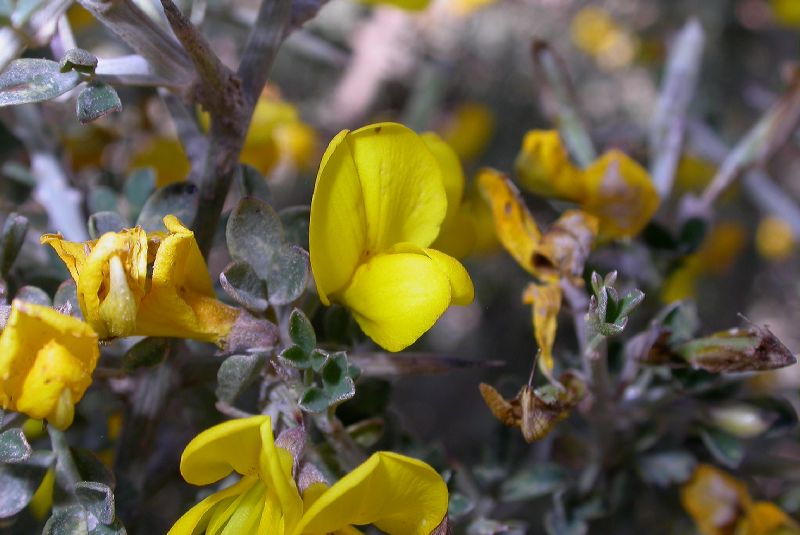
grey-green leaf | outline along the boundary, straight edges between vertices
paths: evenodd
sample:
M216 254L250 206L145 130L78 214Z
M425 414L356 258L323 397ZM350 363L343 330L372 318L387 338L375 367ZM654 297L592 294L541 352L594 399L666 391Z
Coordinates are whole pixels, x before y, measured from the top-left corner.
M69 505L71 506L61 507L54 510L52 515L48 520L43 529L43 535L87 535L89 531L86 511L79 505Z
M75 494L82 506L101 523L106 525L111 524L114 520L115 512L114 495L112 490L106 485L100 482L80 481L75 486Z
M216 391L217 398L221 401L231 403L251 384L263 367L266 359L264 354L257 353L253 354L233 355L227 358L222 364L218 372L218 383Z
M123 189L124 195L128 205L128 215L131 220L136 220L144 205L155 189L156 185L156 179L154 170L148 167L136 169L130 173L125 181Z
M102 211L93 214L89 217L88 224L89 233L92 239L97 239L104 234L108 232L117 232L125 228L127 224L120 215L112 211Z
M242 197L252 197L260 199L267 202L271 199L271 194L265 178L258 170L248 165L242 165L240 166L236 176L236 181Z
M241 262L233 262L226 267L220 275L220 282L225 292L239 304L248 309L255 312L259 312L264 310L269 306L267 285L253 270L248 264Z
M107 84L99 82L91 82L82 89L77 99L76 110L77 116L81 124L86 124L113 112L118 112L122 110L121 100L113 87Z
M20 250L24 242L25 235L28 227L28 220L23 216L12 212L5 220L2 231L2 241L0 245L0 276L5 278L17 257Z
M314 329L309 320L303 312L296 308L292 310L289 321L289 335L293 342L302 349L305 353L309 354L316 346L316 337Z
M549 494L567 485L567 474L565 469L557 464L543 463L519 471L513 476L503 482L500 491L502 501L519 501L528 500Z
M300 408L307 412L311 412L318 413L326 410L329 405L329 398L323 390L316 386L312 386L305 391L299 403Z
M306 250L309 248L309 236L310 206L292 206L279 211L279 215L284 228L285 235L288 242L299 246Z
M155 191L147 200L138 216L137 225L141 226L145 231L165 231L163 224L163 218L170 214L174 215L185 225L191 225L199 208L199 193L197 188L194 184L187 182L181 182L168 185Z
M25 58L12 61L6 70L0 73L0 107L4 106L46 101L54 98L76 87L81 81L81 75L74 70L62 74L58 63L50 60Z
M128 349L122 359L122 366L124 370L129 371L140 368L147 367L151 367L161 363L166 357L169 347L169 341L165 338L153 337L149 337L141 340Z
M20 428L12 428L0 433L0 463L16 463L25 461L32 455L32 449L24 434Z
M718 430L708 428L704 428L700 430L700 435L704 444L708 450L717 461L729 468L737 468L740 464L744 456L745 450L743 441L733 436Z
M15 295L15 299L35 304L47 306L51 306L51 300L48 294L40 288L28 285L20 288Z
M696 465L696 458L687 451L667 451L646 455L639 459L637 468L640 476L647 483L663 488L686 482L691 476Z
M0 518L7 518L16 514L27 506L50 466L54 457L52 452L42 452L36 451L26 461L12 464L0 464Z
M291 365L299 369L306 369L311 366L311 362L309 359L309 355L298 346L292 345L281 352L279 356L280 358L285 360Z
M75 69L80 72L93 74L98 64L98 60L96 56L90 52L86 50L78 48L73 48L66 51L59 63L60 71L65 72Z

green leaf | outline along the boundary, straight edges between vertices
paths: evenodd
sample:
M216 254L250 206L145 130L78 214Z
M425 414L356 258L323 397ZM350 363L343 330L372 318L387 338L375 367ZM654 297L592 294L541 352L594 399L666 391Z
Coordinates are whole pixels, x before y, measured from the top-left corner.
M121 100L113 87L107 84L100 82L91 82L84 87L79 94L77 99L76 110L77 116L81 124L86 124L96 120L112 112L120 112L122 108Z
M306 390L299 401L299 405L301 409L307 412L319 413L327 409L329 405L329 401L328 397L324 391L318 387L312 386Z
M257 170L251 166L244 164L240 166L236 176L236 182L242 197L253 197L261 200L267 202L271 201L271 193L265 177Z
M332 405L340 403L351 398L355 395L355 386L353 380L348 374L348 364L345 352L338 352L329 356L320 371L324 389L329 399L329 404Z
M69 451L82 480L102 483L112 489L116 487L116 480L113 472L90 450L83 448L70 448Z
M112 211L102 211L93 214L89 217L88 224L89 233L92 239L97 239L104 234L108 232L117 232L127 227L127 224L120 215Z
M31 456L32 450L21 428L13 428L0 433L0 463L17 463L25 461Z
M4 106L46 101L61 95L74 88L81 82L81 75L75 71L62 73L58 63L50 60L25 58L12 61L6 70L0 73L0 107Z
M745 450L743 441L726 433L710 428L704 428L700 430L700 435L704 444L708 450L717 461L729 468L737 468L740 464L744 456Z
M312 350L316 347L316 337L314 329L309 320L301 310L294 308L291 313L289 321L289 335L293 342L302 349L305 353L310 354Z
M544 463L519 471L512 477L503 482L500 491L502 500L507 502L528 500L550 494L566 486L568 482L566 469L556 464Z
M114 520L115 512L114 493L105 483L81 481L75 485L75 494L82 506L101 523L106 525L111 524Z
M35 304L47 306L51 306L51 300L48 294L43 290L35 286L29 286L20 287L14 298L24 301Z
M218 381L216 392L217 398L221 401L228 403L232 403L252 382L256 378L263 367L266 359L266 355L259 353L254 354L232 355L225 360L220 367L217 377Z
M163 218L170 214L174 215L185 225L191 225L195 218L199 205L199 193L197 188L194 184L187 182L180 182L166 186L155 191L148 199L142 208L137 220L137 225L149 232L156 231L165 231L166 229L163 225Z
M169 340L165 338L155 337L148 337L141 340L128 349L122 359L122 368L126 371L131 371L139 368L150 367L160 364L165 358L170 346Z
M287 361L291 365L299 369L307 369L311 366L311 362L309 359L309 355L298 346L293 345L281 351L279 357Z
M113 212L117 210L117 195L115 191L109 187L101 185L90 188L87 197L87 202L90 213L105 212Z
M53 452L35 451L26 461L12 464L0 464L0 513L0 518L8 518L18 513L27 506L43 479L54 458Z
M10 213L4 223L2 231L2 240L0 243L0 276L6 277L18 255L24 242L25 237L28 227L28 219L21 215L14 213Z
M375 445L384 435L386 424L384 419L376 417L360 421L347 427L347 433L362 447L369 448Z
M696 465L696 458L687 451L666 451L643 456L639 459L637 468L642 480L649 484L663 488L684 483L690 478Z
M329 356L327 352L323 350L319 349L314 349L310 355L310 361L312 369L316 372L319 372L327 360Z
M464 495L459 493L451 493L450 495L448 509L448 515L451 520L458 521L458 519L468 514L474 509L475 503L470 499Z
M60 71L67 72L71 70L75 70L83 73L94 74L98 61L97 57L89 51L78 48L73 48L66 51L59 63Z
M279 214L285 233L287 241L301 247L307 251L309 248L309 236L310 206L293 206L281 210Z
M128 215L130 220L136 220L142 208L155 189L156 185L156 178L155 171L151 168L136 169L129 174L123 187L123 192L129 208Z
M70 505L65 507L60 507L54 510L51 516L46 523L43 530L43 535L87 535L88 531L87 512L79 505Z
M291 303L301 295L307 283L309 267L307 252L296 246L287 244L279 217L269 205L257 199L244 198L230 216L226 229L227 245L233 260L248 263L260 278L266 281L270 294L270 302L279 305Z
M257 312L266 310L269 305L268 296L268 290L265 282L258 277L249 264L241 262L233 262L226 267L220 275L220 283L225 292L239 304L252 311Z

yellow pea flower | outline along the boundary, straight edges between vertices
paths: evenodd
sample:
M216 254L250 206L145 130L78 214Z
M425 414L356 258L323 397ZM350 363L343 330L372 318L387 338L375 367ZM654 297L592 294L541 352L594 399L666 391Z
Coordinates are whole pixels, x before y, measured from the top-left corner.
M608 70L612 70L624 67L632 61L638 47L638 41L635 36L615 21L607 11L601 7L589 6L580 10L571 22L570 32L574 43L582 50L588 54L592 55L600 66Z
M185 481L195 485L207 485L223 479L235 471L243 477L238 482L205 498L182 516L170 530L169 535L235 533L256 533L274 535L294 535L332 533L360 533L351 526L371 524L390 534L429 535L443 520L447 511L448 489L437 472L424 462L391 452L378 452L332 486L319 482L303 482L302 467L289 451L275 444L269 415L227 421L201 433L188 444L182 455L180 469Z
M67 267L76 283L79 304L86 320L102 339L134 335L190 338L221 344L236 320L239 310L216 299L207 267L192 233L174 215L164 217L165 232L147 233L138 227L115 233L106 233L97 240L82 243L68 242L58 234L42 235L41 242L52 246Z
M699 464L691 479L681 489L680 496L682 505L694 521L701 535L776 535L780 533L793 534L800 533L800 527L785 513L772 503L763 501L753 502L745 484L725 472L707 464Z
M173 183L185 181L191 169L191 165L185 153L182 145L178 139L166 137L155 137L143 143L134 153L128 166L130 170L146 167L150 167L155 171L156 181L156 187L163 187Z
M63 430L72 423L75 404L80 400L91 383L91 376L99 357L98 336L86 323L76 318L62 314L48 307L15 300L6 325L0 336L0 405L4 409L15 410L36 419L46 419L52 425Z
M800 4L794 0L770 0L770 4L775 18L779 25L791 28L800 28Z
M533 131L525 136L521 151L515 162L515 170L522 186L532 192L545 197L571 201L599 219L599 235L602 240L629 238L639 233L654 215L660 203L658 194L647 171L621 151L612 149L602 155L587 168L582 171L572 163L557 131Z
M476 102L465 102L454 108L449 120L440 132L443 138L453 149L461 160L469 162L478 158L485 150L494 133L495 125L495 119L490 108L483 104ZM471 0L456 0L466 2ZM479 2L484 0L473 0Z
M352 132L344 130L332 140L322 159L312 200L309 232L310 260L320 299L326 306L335 301L349 307L363 331L377 343L390 351L399 351L411 344L430 328L451 304L466 305L473 301L474 288L466 270L456 259L430 246L437 237L447 212L447 198L439 162L420 136L400 124L382 123L364 127Z
M795 247L795 237L791 225L786 221L778 217L772 216L767 216L760 221L756 231L755 242L756 248L759 254L764 258L768 260L777 261L784 260L790 256Z

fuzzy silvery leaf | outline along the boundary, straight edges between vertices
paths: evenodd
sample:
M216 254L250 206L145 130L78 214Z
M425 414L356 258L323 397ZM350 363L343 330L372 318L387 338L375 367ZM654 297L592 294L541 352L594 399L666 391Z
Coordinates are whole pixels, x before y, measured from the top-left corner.
M314 329L306 315L296 308L292 310L289 321L289 335L293 342L305 352L310 353L316 346L316 337Z
M87 535L89 532L89 526L87 517L87 513L81 505L70 505L65 507L55 508L51 516L46 523L43 530L43 535Z
M190 225L194 219L199 206L199 193L196 185L188 182L180 182L166 186L155 191L147 200L138 216L137 225L149 232L166 230L163 224L163 217L171 214L177 217L183 224Z
M81 75L74 70L62 74L58 63L50 60L25 58L12 61L6 69L0 75L0 107L4 106L46 101L59 96L76 87L81 81Z
M267 202L271 201L271 193L265 177L257 170L251 166L244 164L240 166L236 175L236 182L242 197L252 197Z
M166 338L152 337L147 337L138 342L128 349L124 355L122 361L122 366L124 370L129 371L140 368L147 367L151 367L161 363L166 357L169 347L169 342Z
M154 169L149 168L144 168L136 169L129 174L125 181L123 189L124 195L128 205L129 210L128 214L132 221L137 219L140 212L148 199L155 189L156 185L156 179Z
M0 242L0 276L5 278L17 257L20 250L23 244L28 227L28 219L21 215L12 212L5 220L2 231L2 242Z
M310 206L294 206L283 209L279 213L280 218L284 229L287 242L300 246L307 251L309 247L309 232L310 210Z
M116 485L116 480L113 472L92 451L84 448L70 448L69 452L74 462L80 476L85 481L92 481L104 484L113 490Z
M52 302L48 294L43 290L35 286L28 285L20 288L15 295L15 299L35 304L47 306L51 306Z
M80 481L75 486L75 494L81 504L88 513L92 515L101 523L106 525L111 524L114 520L115 514L114 495L112 490L105 484L98 482L94 482Z
M665 488L684 483L689 480L697 463L695 457L687 451L675 450L649 454L640 458L637 465L639 475L646 483Z
M246 198L241 201L228 220L226 235L229 251L234 260L248 263L261 279L266 280L270 293L270 302L279 305L291 303L301 295L305 288L308 279L309 265L308 253L300 247L286 243L284 232L279 217L269 205L262 201L252 198Z
M113 211L102 211L93 214L89 217L88 224L89 235L93 239L97 239L104 234L108 232L116 232L120 231L128 226L120 215Z
M269 305L267 283L258 277L249 264L241 262L232 262L220 274L220 282L224 291L240 305L252 311L257 312L265 310Z
M0 433L0 463L16 463L25 461L32 455L32 449L21 429L17 428L13 428Z
M303 349L296 345L292 345L281 352L279 357L284 360L292 366L301 369L307 369L311 367L311 363L309 355Z
M700 429L700 436L704 444L716 461L729 468L737 468L740 464L744 457L745 451L745 447L743 441L733 436L718 430L707 428Z
M53 307L63 314L70 315L75 317L82 318L82 314L77 297L77 284L70 278L60 284L53 298Z
M329 398L323 390L316 386L310 386L303 394L299 402L300 408L307 412L318 413L327 409L329 405Z
M217 377L218 382L216 392L217 398L221 401L228 403L232 403L252 382L256 378L263 367L266 359L264 354L258 353L252 354L232 355L225 360L220 367Z
M121 100L113 87L107 84L99 82L91 82L82 89L77 99L76 108L77 117L82 124L86 124L96 120L112 112L118 112L122 110Z
M37 451L32 453L26 461L12 464L0 464L0 518L8 518L18 513L27 506L43 479L54 458L52 452Z
M67 72L71 70L76 70L80 72L93 74L98 64L98 60L96 56L90 52L86 50L78 48L73 48L66 51L59 63L61 72Z
M503 501L516 501L527 500L550 494L563 487L567 484L567 474L564 468L556 464L542 463L516 472L511 478L504 481L501 486L500 496Z

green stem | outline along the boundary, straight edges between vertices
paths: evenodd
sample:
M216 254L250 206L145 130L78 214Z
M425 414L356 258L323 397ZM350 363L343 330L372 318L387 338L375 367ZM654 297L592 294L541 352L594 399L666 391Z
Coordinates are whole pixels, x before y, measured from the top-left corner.
M72 456L65 434L52 426L48 426L48 430L53 450L56 455L56 478L61 488L65 489L71 494L74 490L76 484L82 479Z

